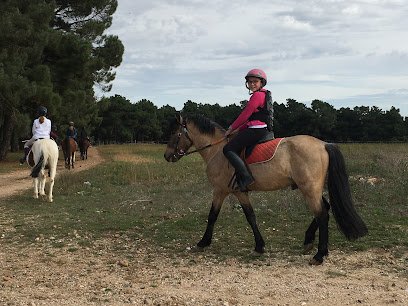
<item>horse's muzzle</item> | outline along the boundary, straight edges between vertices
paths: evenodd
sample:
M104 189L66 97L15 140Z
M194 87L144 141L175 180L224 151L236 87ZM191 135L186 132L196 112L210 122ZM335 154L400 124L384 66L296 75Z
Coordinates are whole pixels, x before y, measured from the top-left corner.
M166 161L171 162L177 162L180 158L179 156L173 153L171 154L164 154L164 159L165 157Z

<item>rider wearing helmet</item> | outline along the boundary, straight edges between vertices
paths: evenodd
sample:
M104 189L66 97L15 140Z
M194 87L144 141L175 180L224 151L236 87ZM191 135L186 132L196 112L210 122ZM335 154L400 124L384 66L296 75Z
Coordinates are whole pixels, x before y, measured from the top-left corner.
M50 119L46 118L47 112L47 108L41 105L38 109L38 113L39 117L33 121L32 130L32 137L25 143L24 148L24 155L25 156L20 159L20 164L24 164L25 161L30 150L30 148L35 141L39 139L49 139L52 125Z
M225 136L230 136L233 132L237 131L237 135L229 140L229 142L224 146L223 151L224 155L235 169L237 183L240 191L244 192L248 191L248 186L254 183L254 179L248 170L245 163L240 157L241 152L245 147L253 145L268 134L268 127L267 122L272 118L268 118L268 112L265 113L267 100L267 90L263 88L267 83L267 77L264 71L260 69L252 69L245 75L245 84L251 96L247 104L240 114L227 130Z
M74 122L70 121L69 123L69 127L67 128L66 135L67 138L71 137L72 138L77 142L78 133L76 128L74 126Z

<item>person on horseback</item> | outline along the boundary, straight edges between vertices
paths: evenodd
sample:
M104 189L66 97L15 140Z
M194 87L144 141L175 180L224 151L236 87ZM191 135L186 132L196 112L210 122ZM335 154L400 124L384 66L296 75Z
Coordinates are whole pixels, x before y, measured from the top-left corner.
M77 138L78 138L78 134L77 130L74 126L74 122L70 121L69 123L69 127L67 128L66 135L67 138L71 138L70 137L74 139L76 143L78 143Z
M237 135L229 140L229 142L224 146L223 151L224 155L235 169L236 177L236 182L240 191L244 192L248 191L248 186L254 183L254 179L248 169L245 163L240 156L241 152L248 146L255 145L261 139L267 136L268 133L272 133L272 123L273 119L272 100L270 92L263 87L267 84L267 77L264 71L260 69L251 69L245 77L245 84L251 96L247 104L240 114L227 130L224 136L228 137L237 130Z
M33 121L32 130L32 137L26 143L25 141L24 150L24 155L19 161L22 166L25 163L27 156L29 153L31 147L36 140L41 139L49 139L52 125L50 119L46 118L47 112L47 108L41 105L38 109L38 113L39 117Z

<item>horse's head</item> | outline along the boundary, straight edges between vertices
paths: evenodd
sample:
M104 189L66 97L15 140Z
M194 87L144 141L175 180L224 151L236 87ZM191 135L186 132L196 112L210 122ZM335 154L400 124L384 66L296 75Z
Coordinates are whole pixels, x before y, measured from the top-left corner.
M187 124L185 120L184 121L182 117L179 113L173 121L171 125L171 132L172 130L171 136L164 154L164 158L169 162L175 162L185 155L188 150L193 144L193 142L190 137L187 128Z

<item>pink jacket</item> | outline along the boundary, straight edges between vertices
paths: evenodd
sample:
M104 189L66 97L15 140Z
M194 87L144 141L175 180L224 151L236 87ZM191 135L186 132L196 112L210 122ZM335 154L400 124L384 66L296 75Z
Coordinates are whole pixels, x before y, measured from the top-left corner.
M247 104L235 121L231 124L230 129L234 130L238 128L241 130L247 128L251 126L266 126L266 123L258 120L248 121L249 117L254 113L260 111L257 109L264 105L265 101L265 91L266 90L262 89L253 93Z

